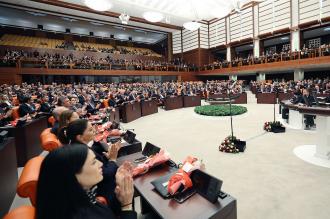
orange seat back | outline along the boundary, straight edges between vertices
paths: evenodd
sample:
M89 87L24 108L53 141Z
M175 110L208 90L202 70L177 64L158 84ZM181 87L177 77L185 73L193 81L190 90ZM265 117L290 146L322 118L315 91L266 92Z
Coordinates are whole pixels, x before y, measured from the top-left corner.
M21 206L11 211L2 218L4 219L35 219L36 214L35 209L33 206Z
M12 116L13 120L19 119L20 118L19 113L19 107L17 106L15 107L13 107L12 112Z
M50 116L48 119L48 123L51 124L52 128L54 125L56 120L55 119L53 116Z
M41 133L40 138L42 148L47 151L51 151L61 146L61 144L56 135L52 133L51 132L51 128L47 128Z
M109 106L108 99L104 99L106 100L103 100L103 104L104 108L108 108Z
M29 160L24 167L21 175L18 181L17 188L17 194L21 197L30 199L32 205L35 206L36 202L36 196L37 186L40 170L41 165L44 158L45 157L39 156L38 156Z

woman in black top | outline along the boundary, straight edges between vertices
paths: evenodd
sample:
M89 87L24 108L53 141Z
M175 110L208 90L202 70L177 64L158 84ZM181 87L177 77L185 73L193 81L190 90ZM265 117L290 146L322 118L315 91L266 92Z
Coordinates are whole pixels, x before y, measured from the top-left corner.
M75 145L61 147L49 153L44 160L41 166L37 190L36 219L113 219L117 218L110 208L96 201L95 185L99 183L103 179L102 170L102 162L97 160L93 151L83 144L73 144ZM116 176L118 182L116 188L116 195L121 204L121 208L120 219L136 219L136 213L132 209L132 202L134 190L132 177L128 170L124 168L120 168Z
M62 144L73 144L77 143L84 144L91 148L95 154L97 159L103 163L103 179L99 184L98 182L97 194L106 198L110 206L117 215L120 204L116 198L114 191L116 186L115 175L117 171L118 167L116 161L117 155L121 145L120 142L111 146L105 145L107 143L95 142L93 140L95 137L95 132L93 127L89 121L84 119L79 119L69 123L68 127L63 127L60 131L58 137ZM107 147L111 149L106 151Z

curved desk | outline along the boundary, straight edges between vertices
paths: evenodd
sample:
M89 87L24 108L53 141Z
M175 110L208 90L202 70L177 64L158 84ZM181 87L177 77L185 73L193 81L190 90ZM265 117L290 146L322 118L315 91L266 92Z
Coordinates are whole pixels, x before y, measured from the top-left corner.
M330 108L328 107L310 107L300 106L302 107L298 107L298 111L303 114L316 115L316 125L317 123L316 130L317 139L316 142L316 151L315 156L321 158L330 160Z
M280 103L289 108L289 122L291 116L292 118L292 113L299 114L303 119L303 114L314 115L316 116L316 140L315 145L306 145L295 148L295 154L302 159L314 164L322 166L330 167L330 107L325 107L315 106L311 107L295 105L290 103L290 101L283 101Z

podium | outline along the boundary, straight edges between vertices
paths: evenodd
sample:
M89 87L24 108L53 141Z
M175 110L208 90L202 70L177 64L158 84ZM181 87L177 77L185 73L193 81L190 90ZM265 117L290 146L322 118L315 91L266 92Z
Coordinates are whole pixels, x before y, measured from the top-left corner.
M319 158L329 160L330 163L330 108L318 107L299 107L299 112L304 114L315 115L316 115L316 147L315 156Z

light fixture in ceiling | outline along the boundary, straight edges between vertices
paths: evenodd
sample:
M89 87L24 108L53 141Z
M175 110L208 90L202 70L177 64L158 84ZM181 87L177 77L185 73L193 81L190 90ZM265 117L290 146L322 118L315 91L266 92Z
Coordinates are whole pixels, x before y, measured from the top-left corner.
M188 30L193 31L194 31L200 28L201 24L195 21L190 21L192 22L187 22L183 24L183 27Z
M90 24L97 26L103 26L105 24L101 23L95 22L90 22Z
M78 20L71 18L65 17L61 17L62 20L64 20L72 22L76 22Z
M35 16L38 16L43 17L48 15L46 14L37 12L27 11L26 12L28 13Z
M164 19L164 15L162 13L151 11L146 11L148 12L144 12L143 15L144 19L150 22L154 22L153 23L162 21Z
M122 13L119 17L119 18L121 21L121 23L127 25L130 18L130 16L124 13Z
M112 6L111 2L108 0L84 0L85 5L90 8L97 11L105 11L109 10Z
M324 31L330 31L330 27L326 27L325 29L324 27Z
M287 40L290 38L286 36L285 37L281 37L281 39L282 41Z

